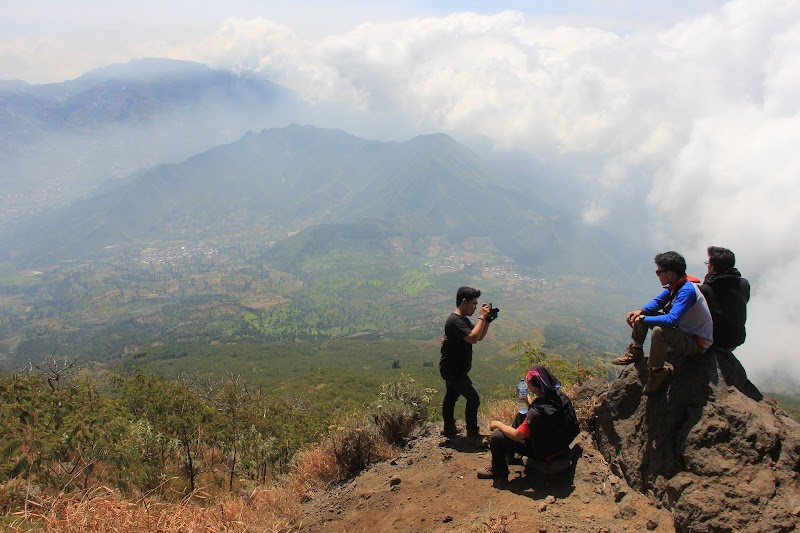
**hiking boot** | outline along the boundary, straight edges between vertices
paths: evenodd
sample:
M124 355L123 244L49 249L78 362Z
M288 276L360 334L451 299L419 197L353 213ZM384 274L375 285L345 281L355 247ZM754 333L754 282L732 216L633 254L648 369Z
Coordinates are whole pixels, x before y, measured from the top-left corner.
M610 362L614 365L627 365L631 363L634 363L644 358L643 347L639 346L639 347L629 344L626 348L621 357L615 359Z
M466 438L467 443L476 448L485 448L489 446L489 443L487 438L479 434L468 434Z
M442 436L448 437L456 435L459 431L457 425L454 423L451 424L445 423L442 431L441 432Z
M515 454L511 454L506 456L506 461L509 466L514 465L524 465L524 462L522 457Z
M666 365L659 369L649 368L648 379L643 389L643 393L647 395L653 394L659 391L663 385L672 374L672 368Z
M490 479L504 481L508 480L509 471L507 470L495 472L490 465L485 469L479 470L477 473L477 477L480 479Z

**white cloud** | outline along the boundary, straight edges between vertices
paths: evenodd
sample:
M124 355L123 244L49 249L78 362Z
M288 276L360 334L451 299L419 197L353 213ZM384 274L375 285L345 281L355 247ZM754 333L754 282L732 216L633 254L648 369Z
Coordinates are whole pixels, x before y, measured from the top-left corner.
M711 13L682 22L661 32L619 34L592 28L533 26L517 11L488 16L464 13L438 18L411 19L399 22L362 25L352 31L313 42L298 42L293 36L262 32L263 53L244 54L252 65L315 101L338 100L372 112L395 111L420 131L447 131L461 138L484 137L499 147L529 150L541 158L555 160L603 186L607 191L584 210L584 221L594 224L626 212L627 195L614 193L630 187L631 180L651 179L648 201L652 215L649 236L655 250L678 248L697 266L709 244L733 248L745 275L754 281L750 318L750 341L739 351L749 371L757 375L765 361L788 368L800 379L800 364L791 362L786 349L798 324L795 301L800 300L800 285L790 282L787 266L800 264L800 246L793 230L800 226L800 187L795 186L800 167L800 3L781 0L737 0ZM231 21L226 32L240 40L252 23Z
M790 276L800 265L800 241L793 234L800 221L795 207L800 201L798 146L800 142L800 4L795 0L735 0L665 28L620 32L564 23L555 27L513 10L493 15L465 13L361 24L347 31L312 39L272 19L242 16L228 19L209 38L193 41L149 41L121 48L121 55L135 49L137 55L169 55L231 68L257 70L273 81L289 86L311 102L346 104L381 117L388 136L446 131L461 139L481 138L500 148L528 150L537 158L593 181L604 192L585 206L584 221L595 224L628 214L631 201L647 203L652 215L646 235L655 251L673 248L684 252L691 265L700 266L706 245L728 246L735 251L744 274L754 280L748 343L740 350L748 371L756 374L765 360L790 369L800 380L800 365L787 358L798 323L795 302L800 301L800 285ZM630 191L642 189L642 181L650 183L648 196L632 200ZM51 57L31 47L32 58ZM18 56L8 51L0 65Z

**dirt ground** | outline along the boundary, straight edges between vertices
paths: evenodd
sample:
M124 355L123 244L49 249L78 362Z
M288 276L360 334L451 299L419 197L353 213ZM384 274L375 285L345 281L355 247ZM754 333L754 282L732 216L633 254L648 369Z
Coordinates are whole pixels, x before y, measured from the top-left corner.
M613 475L604 459L594 447L588 434L582 433L574 442L579 456L572 471L543 477L540 473L525 477L524 466L510 466L509 483L502 485L475 477L477 470L486 468L490 462L490 451L472 447L461 437L446 439L440 436L441 425L429 424L392 460L376 464L352 480L324 491L317 491L304 506L305 518L298 530L313 532L427 532L450 531L465 532L544 533L567 532L590 533L637 532L641 531L674 532L671 514L647 497L630 489L624 481Z

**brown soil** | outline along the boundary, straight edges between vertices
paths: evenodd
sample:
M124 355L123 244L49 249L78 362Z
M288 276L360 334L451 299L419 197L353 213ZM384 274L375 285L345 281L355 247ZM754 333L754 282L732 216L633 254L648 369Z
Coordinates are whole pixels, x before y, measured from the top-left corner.
M614 476L586 433L582 433L574 442L580 454L573 471L544 477L540 474L525 475L524 466L512 466L508 484L502 485L476 478L476 472L490 464L489 450L470 447L461 436L448 439L438 436L442 426L429 424L392 460L376 464L350 481L323 491L316 491L304 506L304 517L298 529L310 532L434 532L438 531L487 532L564 532L593 533L627 531L675 532L671 515L645 496L630 489L624 481Z

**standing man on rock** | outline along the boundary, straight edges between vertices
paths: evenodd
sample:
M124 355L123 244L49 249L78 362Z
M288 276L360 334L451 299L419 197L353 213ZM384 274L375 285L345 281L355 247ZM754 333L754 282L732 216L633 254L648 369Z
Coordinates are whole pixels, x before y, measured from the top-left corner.
M746 334L745 325L747 314L746 306L750 298L750 284L735 267L735 255L728 249L709 245L707 249L708 258L706 262L708 272L700 288L706 299L713 321L713 330L714 348L726 351L732 351L737 347L744 343Z
M464 396L466 400L465 417L468 438L473 445L482 446L482 438L479 434L477 415L480 402L480 397L468 375L471 369L473 345L482 340L488 331L489 323L490 306L485 303L481 305L478 319L474 326L468 318L473 315L477 307L481 291L468 286L462 286L457 290L456 307L446 320L442 342L439 367L441 376L446 382L446 391L442 406L444 425L443 436L452 436L458 433L454 413L455 405L459 396Z
M698 286L688 280L686 274L686 262L683 256L673 250L655 255L656 274L664 290L642 308L627 313L626 322L632 329L631 342L620 357L611 362L616 365L626 365L643 359L643 345L648 331L652 330L650 346L648 379L642 391L648 395L657 392L672 373L672 366L665 361L668 350L678 356L700 355L713 343L713 329L712 318L704 296Z

